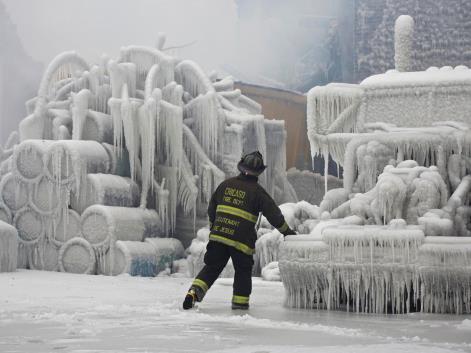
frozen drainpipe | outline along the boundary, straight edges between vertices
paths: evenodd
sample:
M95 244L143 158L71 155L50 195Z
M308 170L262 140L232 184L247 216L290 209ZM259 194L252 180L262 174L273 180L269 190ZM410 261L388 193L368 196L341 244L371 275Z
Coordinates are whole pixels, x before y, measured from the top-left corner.
M412 17L408 15L401 15L396 19L395 26L395 39L394 37L395 45L395 54L394 58L395 62L395 67L397 71L403 72L412 71L412 57L413 43L414 21Z

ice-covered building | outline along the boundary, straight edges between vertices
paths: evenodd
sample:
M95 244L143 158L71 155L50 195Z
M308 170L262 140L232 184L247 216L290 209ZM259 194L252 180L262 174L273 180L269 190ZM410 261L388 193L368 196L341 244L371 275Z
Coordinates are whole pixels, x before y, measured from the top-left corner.
M396 22L396 69L379 75L370 76L358 84L332 84L311 89L308 95L308 135L313 155L331 156L343 169L343 187L327 191L319 207L296 204L289 206L292 225L305 235L291 238L280 244L275 256L267 244L276 243L277 237L272 232L262 236L259 246L268 261L279 260L280 275L287 292L287 305L294 307L340 309L379 313L418 310L426 312L471 312L471 182L471 111L468 98L471 85L471 70L465 66L430 68L424 71L408 72L413 52L411 47L414 22L410 16L400 16Z

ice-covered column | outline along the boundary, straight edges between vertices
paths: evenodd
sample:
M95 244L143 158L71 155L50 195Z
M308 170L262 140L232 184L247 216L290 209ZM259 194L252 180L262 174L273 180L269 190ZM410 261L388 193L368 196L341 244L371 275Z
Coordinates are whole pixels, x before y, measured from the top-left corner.
M410 71L412 70L412 57L413 43L414 21L412 17L408 15L401 15L396 19L395 26L395 66L396 70L403 72Z

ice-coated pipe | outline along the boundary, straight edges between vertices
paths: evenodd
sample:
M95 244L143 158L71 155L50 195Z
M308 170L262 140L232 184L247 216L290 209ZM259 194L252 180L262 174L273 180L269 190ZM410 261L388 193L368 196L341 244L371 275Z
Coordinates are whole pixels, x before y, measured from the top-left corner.
M81 217L82 235L95 248L104 252L118 240L142 241L147 237L155 237L159 235L161 227L159 217L156 211L152 210L137 208L97 205L92 205L85 210Z
M17 230L12 226L4 222L0 221L0 272L11 272L15 271L17 267L18 245L18 239Z
M414 28L414 21L412 17L408 15L401 15L396 19L395 26L394 31L395 29L394 41L395 55L394 57L396 70L402 72L408 71L412 71L413 40Z
M34 182L41 178L45 170L43 160L47 149L56 141L50 140L25 140L15 147L13 155L13 172L25 182Z
M69 240L60 248L59 255L59 267L61 272L84 274L94 274L96 270L96 260L94 251L88 240L77 237Z
M29 200L30 189L30 185L24 182L20 179L16 177L13 173L7 173L2 179L0 183L0 192L1 198L3 202L10 210L15 211L19 210L27 204Z
M86 186L81 191L77 198L74 194L71 198L71 207L79 213L81 214L85 209L94 204L97 204L110 206L133 207L138 207L140 200L139 186L132 179L110 174L104 174L99 173L95 174L88 174L86 178Z

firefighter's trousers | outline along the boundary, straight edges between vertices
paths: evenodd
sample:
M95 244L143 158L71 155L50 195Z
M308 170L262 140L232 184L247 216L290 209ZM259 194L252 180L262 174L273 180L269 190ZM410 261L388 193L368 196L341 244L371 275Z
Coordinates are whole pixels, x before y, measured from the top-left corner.
M196 277L192 285L198 288L198 301L201 301L205 294L222 272L230 257L231 258L235 271L233 289L233 295L232 302L239 304L248 304L250 295L252 290L252 268L254 263L252 255L248 255L230 246L214 241L208 241L207 250L204 259L205 266Z

